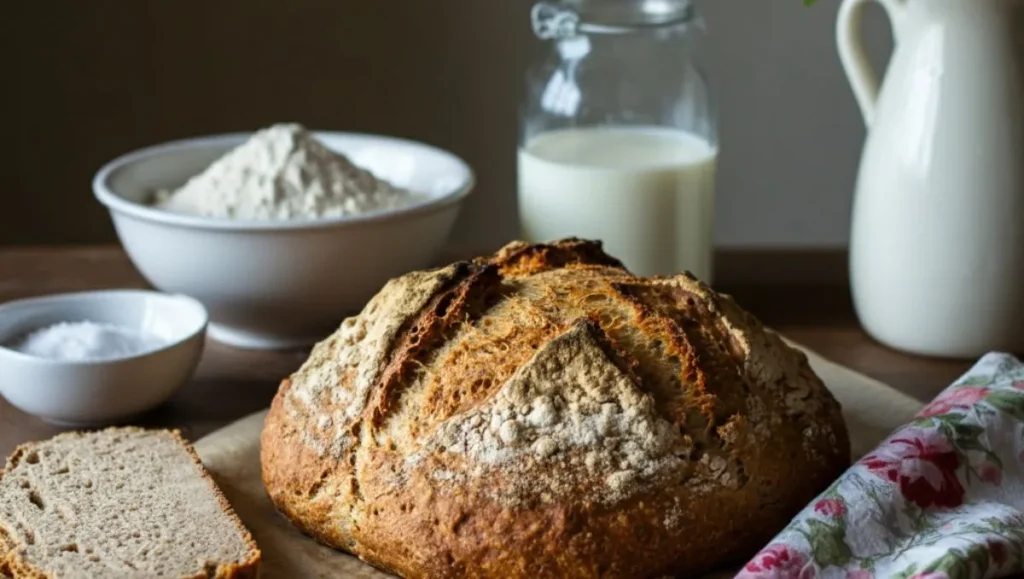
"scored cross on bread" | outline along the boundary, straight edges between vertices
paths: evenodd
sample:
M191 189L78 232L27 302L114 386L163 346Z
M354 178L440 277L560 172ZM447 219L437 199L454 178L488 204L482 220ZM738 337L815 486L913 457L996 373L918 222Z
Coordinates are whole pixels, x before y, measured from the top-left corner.
M555 578L690 576L750 555L849 465L849 443L838 405L799 351L791 348L733 302L687 274L661 278L634 277L596 243L573 239L547 244L512 243L493 256L394 279L361 312L315 348L304 366L281 385L262 434L263 477L275 505L299 527L320 540L407 578Z

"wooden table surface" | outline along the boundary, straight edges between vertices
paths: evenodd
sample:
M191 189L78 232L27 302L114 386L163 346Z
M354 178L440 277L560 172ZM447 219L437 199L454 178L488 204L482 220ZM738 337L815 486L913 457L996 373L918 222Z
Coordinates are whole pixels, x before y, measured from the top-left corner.
M918 399L928 400L970 367L972 361L938 360L922 358L896 352L874 342L858 327L846 284L803 281L739 282L726 280L720 289L733 294L741 305L760 317L765 323L824 356L888 384ZM267 352L237 350L209 340L195 378L162 407L132 421L137 425L180 428L185 436L193 440L268 405L280 380L298 367L306 359L307 351ZM0 302L43 294L110 288L147 287L119 248L109 247L39 248L0 250ZM54 435L62 430L18 411L0 397L0 462L17 444ZM820 256L781 256L791 270L819 268ZM729 259L732 269L750 267L767 269L761 256L733 255Z

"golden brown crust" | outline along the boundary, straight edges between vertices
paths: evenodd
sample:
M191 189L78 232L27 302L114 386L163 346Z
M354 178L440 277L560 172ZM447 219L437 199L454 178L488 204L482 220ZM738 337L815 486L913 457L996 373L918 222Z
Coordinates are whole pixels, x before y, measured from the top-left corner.
M54 579L33 568L21 559L16 551L17 547L16 541L0 526L0 576L15 579ZM0 477L2 477L2 472L0 472Z
M0 525L0 576L10 577L14 579L56 579L33 567L22 559L18 551L18 542ZM32 449L33 443L29 443L17 446L7 459L5 468L0 470L0 480L2 480L5 474L19 464L21 458Z
M176 429L156 432L168 435L185 449L199 469L201 476L211 488L224 515L228 517L242 537L249 550L249 556L245 561L220 563L211 578L208 572L181 579L256 579L259 575L259 568L262 554L251 534L242 522L205 467L192 445L182 437L180 431ZM14 579L60 579L36 568L23 559L18 551L17 542L0 525L0 576L8 576ZM0 471L0 479L19 464L21 457L32 450L36 443L27 443L17 447L7 459L6 467ZM132 433L144 432L144 428L130 427L111 427L106 430ZM52 437L52 441L81 436L82 432L68 432Z
M604 253L601 243L574 238L567 238L554 243L542 244L531 244L519 241L512 242L503 247L495 255L480 261L498 265L503 275L514 276L526 276L546 271L577 265L590 265L623 268L622 264L619 260Z
M849 443L838 405L811 370L804 355L786 345L733 302L686 275L669 278L636 278L594 243L574 239L548 244L512 243L491 257L393 281L362 312L316 348L307 364L281 385L262 432L262 474L273 503L305 533L406 578L634 577L691 576L754 552L849 464Z

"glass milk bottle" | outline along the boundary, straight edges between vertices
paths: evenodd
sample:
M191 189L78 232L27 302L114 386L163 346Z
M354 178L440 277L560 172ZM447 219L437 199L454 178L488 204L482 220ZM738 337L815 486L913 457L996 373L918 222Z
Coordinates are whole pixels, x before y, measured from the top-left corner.
M602 240L606 251L622 260L629 269L638 275L671 275L685 270L710 283L712 271L712 232L717 144L715 108L708 81L695 62L704 34L704 25L690 0L564 0L536 3L531 14L535 34L550 46L545 58L530 70L527 80L527 98L522 109L518 170L518 202L522 236L529 241L543 241L572 236Z

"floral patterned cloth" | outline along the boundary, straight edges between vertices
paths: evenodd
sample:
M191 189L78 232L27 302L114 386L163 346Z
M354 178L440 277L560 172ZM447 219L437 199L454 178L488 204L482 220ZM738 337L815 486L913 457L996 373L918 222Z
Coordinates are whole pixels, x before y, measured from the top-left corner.
M739 572L738 579L824 578L977 579L1016 576L1024 573L1024 364L1008 354L989 354L917 415L914 421L899 429L856 464L805 509Z

